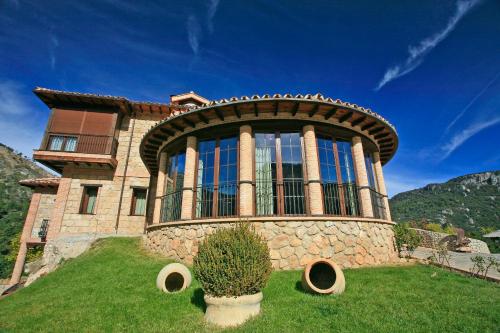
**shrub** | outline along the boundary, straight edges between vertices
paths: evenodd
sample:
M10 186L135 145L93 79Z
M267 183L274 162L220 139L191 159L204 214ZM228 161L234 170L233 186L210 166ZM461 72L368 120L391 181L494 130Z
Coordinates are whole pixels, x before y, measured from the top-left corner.
M422 236L417 233L414 229L410 229L407 224L402 223L394 226L395 238L397 248L400 253L404 250L408 251L408 254L411 254L420 244L422 240Z
M444 231L440 224L434 223L429 223L424 226L425 231L426 230L436 232L443 233Z
M211 296L220 297L224 296L233 297L258 293L264 288L272 271L272 267L268 248L266 243L248 223L238 223L235 227L219 229L213 234L205 238L199 246L198 254L194 257L193 270L195 276L201 284L204 291Z

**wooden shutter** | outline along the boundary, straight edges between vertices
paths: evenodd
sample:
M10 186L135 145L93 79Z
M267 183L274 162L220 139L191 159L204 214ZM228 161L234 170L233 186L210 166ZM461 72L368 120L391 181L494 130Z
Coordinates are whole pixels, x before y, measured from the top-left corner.
M53 112L49 131L57 133L79 133L84 116L84 112L77 110L71 110L53 109Z
M97 135L106 135L113 136L114 124L116 120L116 113L110 112L106 112L86 111L86 115L84 121L82 129L82 134Z

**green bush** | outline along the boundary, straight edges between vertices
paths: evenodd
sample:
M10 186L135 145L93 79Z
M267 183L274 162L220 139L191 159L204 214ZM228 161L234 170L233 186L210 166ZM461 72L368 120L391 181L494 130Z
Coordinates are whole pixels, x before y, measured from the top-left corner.
M248 223L238 223L235 227L219 229L213 234L205 238L199 246L198 254L194 257L193 272L206 294L217 297L233 297L258 293L265 287L272 271L272 267L268 248L266 243Z
M422 236L417 233L414 229L410 229L407 224L401 223L394 226L395 239L397 248L400 253L405 249L406 249L410 255L420 244L422 240Z

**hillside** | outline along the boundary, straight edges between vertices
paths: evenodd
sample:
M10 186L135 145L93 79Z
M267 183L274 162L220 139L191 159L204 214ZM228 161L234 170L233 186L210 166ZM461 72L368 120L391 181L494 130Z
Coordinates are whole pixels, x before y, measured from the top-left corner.
M18 184L19 180L28 178L47 177L51 175L21 154L16 152L11 148L0 143L0 278L5 278L9 276L13 263L6 260L10 252L10 241L15 235L21 231L31 195L31 190Z
M495 230L500 228L500 171L487 172L467 175L455 178L441 184L430 184L422 188L395 195L390 201L391 210L393 219L398 222L407 221L419 221L425 218L429 222L452 225L463 228L467 231L477 233L481 232L481 228L493 227Z

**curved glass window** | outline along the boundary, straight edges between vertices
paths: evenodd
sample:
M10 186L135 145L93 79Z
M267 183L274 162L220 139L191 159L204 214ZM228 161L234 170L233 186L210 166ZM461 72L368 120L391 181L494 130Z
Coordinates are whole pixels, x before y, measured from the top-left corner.
M182 191L184 179L185 161L185 152L180 152L178 153L169 155L167 159L167 170L164 188L164 196L162 197L161 214L161 221L163 222L179 220L180 219L182 203ZM161 184L157 185L161 187Z
M300 133L255 133L255 165L256 187L256 215L302 215L306 213L305 203L301 138Z
M334 215L343 215L356 216L360 214L359 204L358 189L356 183L352 153L350 141L335 140L327 137L317 137L320 169L322 184L325 214Z
M238 141L236 137L215 139L200 141L198 145L198 157L197 182L195 204L195 214L196 218L223 216L233 216L237 215L237 157Z

